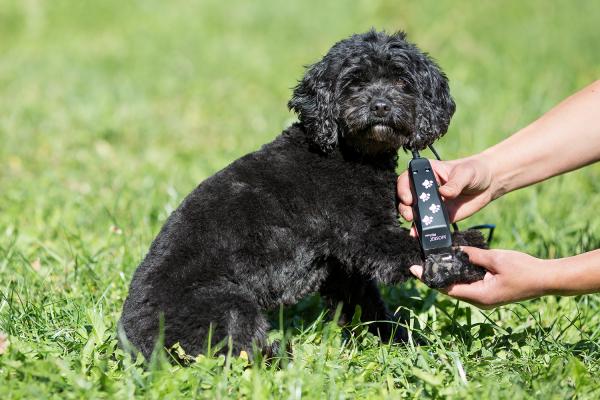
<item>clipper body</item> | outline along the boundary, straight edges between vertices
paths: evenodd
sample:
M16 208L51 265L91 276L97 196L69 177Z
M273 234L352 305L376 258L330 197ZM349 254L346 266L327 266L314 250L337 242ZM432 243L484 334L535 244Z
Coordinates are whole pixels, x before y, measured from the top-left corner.
M448 255L452 255L452 239L448 214L445 206L438 191L438 187L432 167L428 159L420 157L414 157L409 164L409 174L412 192L415 200L414 207L414 220L424 258L426 258L430 255L447 253Z

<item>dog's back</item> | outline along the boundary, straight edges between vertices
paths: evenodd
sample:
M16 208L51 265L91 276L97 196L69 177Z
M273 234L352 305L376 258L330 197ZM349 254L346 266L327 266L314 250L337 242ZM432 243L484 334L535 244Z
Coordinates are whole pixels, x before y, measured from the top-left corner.
M365 197L365 193L357 193L353 185L344 189L340 182L359 181L360 171L349 171L340 165L341 159L327 158L309 150L304 132L295 125L258 151L241 158L199 185L167 220L133 277L120 322L128 341L147 357L152 353L159 334L161 317L164 322L164 345L168 347L178 342L189 354L198 354L205 349L210 328L216 341L239 331L240 325L253 334L249 337L232 337L239 350L251 348L252 342L263 343L268 325L261 311L283 304L293 304L309 293L317 291L325 278L327 271L315 264L323 263L328 249L318 244L331 242L327 238L339 234L334 228L348 224L331 218L345 218L329 210L361 206L358 197Z

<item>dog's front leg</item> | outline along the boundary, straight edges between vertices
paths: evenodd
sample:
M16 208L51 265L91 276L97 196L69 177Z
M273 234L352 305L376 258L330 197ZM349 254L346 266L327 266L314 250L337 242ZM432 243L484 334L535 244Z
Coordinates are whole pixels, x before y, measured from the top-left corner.
M372 229L356 237L348 243L347 251L336 255L344 264L350 266L355 272L372 278L381 283L388 284L395 284L403 282L412 276L409 271L409 267L416 264L423 265L423 261L418 241L410 235L408 230L399 226L386 228Z

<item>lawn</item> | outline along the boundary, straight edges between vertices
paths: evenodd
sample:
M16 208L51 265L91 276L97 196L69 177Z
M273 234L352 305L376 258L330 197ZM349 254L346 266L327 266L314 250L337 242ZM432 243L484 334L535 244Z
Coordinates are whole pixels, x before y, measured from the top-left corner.
M159 356L147 367L126 355L116 346L116 325L132 274L166 217L200 181L274 137L295 119L285 105L304 65L317 60L337 39L371 28L407 31L410 39L434 56L449 76L457 110L449 131L436 147L446 159L466 155L485 149L528 123L569 94L600 77L600 4L596 1L355 1L128 1L0 0L0 328L9 342L0 343L0 398L309 398L598 398L600 394L600 296L548 297L483 312L442 295L415 281L384 290L390 307L410 312L413 329L429 340L429 345L384 345L357 325L353 337L323 316L319 298L313 296L294 307L274 312L271 337L285 337L293 346L294 356L269 365L238 358L202 356L190 367L171 365ZM498 225L494 247L516 249L541 257L561 257L600 247L600 164L500 198L462 226L492 221ZM401 153L401 170L409 158Z

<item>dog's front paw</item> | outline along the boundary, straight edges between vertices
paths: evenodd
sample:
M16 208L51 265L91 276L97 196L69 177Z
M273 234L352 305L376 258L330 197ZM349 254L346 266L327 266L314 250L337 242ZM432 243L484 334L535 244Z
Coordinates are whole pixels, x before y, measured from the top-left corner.
M468 283L483 279L486 271L482 268L471 264L467 254L459 250L453 249L451 253L433 254L427 257L423 270L422 281L431 288L444 288L456 283Z

